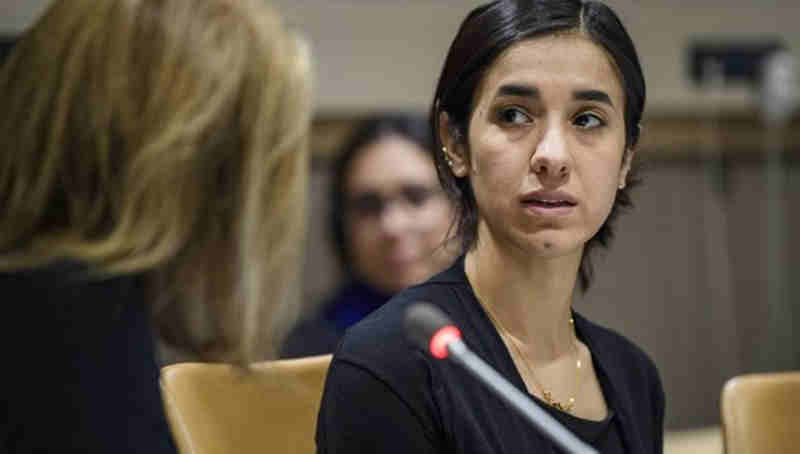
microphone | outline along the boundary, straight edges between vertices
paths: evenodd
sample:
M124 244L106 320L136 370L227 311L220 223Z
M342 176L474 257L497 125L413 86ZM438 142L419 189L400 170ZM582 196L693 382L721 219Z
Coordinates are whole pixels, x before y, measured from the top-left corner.
M524 418L563 450L570 454L599 454L596 450L579 439L555 419L470 350L461 339L461 332L444 313L430 303L419 302L410 306L406 312L404 323L407 336L412 343L428 352L437 359L450 359L461 366L504 401L520 413Z

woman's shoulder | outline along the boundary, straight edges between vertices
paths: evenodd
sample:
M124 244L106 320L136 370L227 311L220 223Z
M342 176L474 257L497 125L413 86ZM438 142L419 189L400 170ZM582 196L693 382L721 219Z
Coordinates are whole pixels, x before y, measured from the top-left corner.
M147 314L144 290L140 275L103 276L93 272L90 266L76 261L61 261L43 266L0 272L0 287L4 294L16 299L20 304L7 305L6 310L12 312L16 320L39 325L44 333L65 335L63 330L67 329L79 338L93 331L114 329L116 325L122 324L135 312L137 320Z
M12 269L5 269L0 272L0 280L7 284L15 283L21 285L31 282L51 281L55 284L63 282L69 282L68 276L74 279L80 276L85 276L88 270L88 266L80 262L69 260L60 260L54 262L42 265L28 266Z
M430 281L423 284L415 286L400 292L361 321L347 330L342 344L339 349L341 353L362 354L364 350L372 351L383 346L399 350L406 350L413 347L405 341L404 322L405 313L411 306L418 302L426 302L435 303L443 300L449 289L445 286Z
M125 275L108 275L95 271L91 265L76 260L63 259L47 264L0 271L0 283L7 289L14 287L22 289L44 291L54 290L61 291L72 288L115 286L126 286L138 282L141 276L137 274Z
M414 286L398 293L387 302L364 319L347 330L334 354L333 363L345 362L387 379L393 377L398 381L418 379L421 374L426 374L430 367L429 359L424 352L409 341L406 335L404 325L405 314L410 307L419 302L425 302L439 306L447 313L447 302L452 299L452 284L432 279L424 283Z
M452 266L424 282L408 288L398 293L364 319L347 330L344 341L339 349L341 353L360 353L364 351L373 351L385 343L387 348L401 349L405 351L414 348L405 341L404 324L403 320L409 307L421 301L438 306L444 312L457 318L458 314L457 308L461 304L453 304L463 299L463 291L467 289L462 269L457 261Z

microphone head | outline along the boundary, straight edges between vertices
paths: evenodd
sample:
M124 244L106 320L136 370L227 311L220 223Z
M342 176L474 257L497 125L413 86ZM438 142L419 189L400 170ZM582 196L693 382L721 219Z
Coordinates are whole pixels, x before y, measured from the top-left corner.
M460 333L451 320L438 308L430 303L420 302L411 305L406 312L404 325L407 337L413 344L441 359L448 356L447 344L454 339L461 337Z

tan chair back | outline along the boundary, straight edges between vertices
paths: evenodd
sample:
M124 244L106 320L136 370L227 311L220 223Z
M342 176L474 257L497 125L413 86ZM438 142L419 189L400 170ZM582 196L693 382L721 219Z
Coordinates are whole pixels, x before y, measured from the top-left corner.
M725 452L729 454L781 454L795 452L800 452L800 372L775 373L744 375L730 379L723 388L721 406Z
M253 364L249 370L226 364L184 363L171 365L162 369L160 381L170 426L181 454L315 453L314 437L317 414L325 378L332 355L324 355L297 359L272 361Z

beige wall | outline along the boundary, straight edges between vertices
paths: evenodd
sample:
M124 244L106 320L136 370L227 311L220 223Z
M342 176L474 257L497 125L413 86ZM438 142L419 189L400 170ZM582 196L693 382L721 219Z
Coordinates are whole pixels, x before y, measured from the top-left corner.
M353 111L390 106L425 109L428 105L445 53L461 21L471 8L484 2L472 0L422 0L400 1L378 0L280 0L273 3L312 37L318 61L318 107L324 111ZM697 100L693 89L685 76L684 49L691 38L700 36L721 37L732 36L755 37L773 34L783 37L792 48L800 49L800 28L796 25L800 12L800 3L793 0L756 1L740 0L609 0L610 4L618 10L639 48L649 85L650 109L654 111L681 111L702 109L704 104ZM728 104L739 109L751 100L747 90L739 89L727 97Z
M0 0L0 33L11 33L15 34L26 27L35 20L35 19L49 3L49 0Z
M384 0L279 0L274 3L302 29L306 30L313 42L317 58L318 106L322 111L357 111L388 106L422 109L427 107L446 51L461 21L471 8L484 2L472 0L414 0L405 2ZM699 36L734 36L757 37L767 34L779 34L794 48L800 49L800 29L796 22L800 14L800 3L792 0L781 0L768 2L708 0L688 1L662 0L614 0L607 2L618 10L639 48L649 85L650 109L654 111L681 111L701 109L705 105L697 100L693 89L685 77L684 48L691 38ZM738 89L725 98L728 104L739 109L750 101L748 90Z
M445 53L460 22L471 8L484 2L473 0L273 0L273 4L294 24L304 31L312 41L316 58L317 108L322 113L349 113L378 108L426 109ZM734 36L757 37L767 34L782 36L796 52L800 52L800 3L795 0L608 0L622 16L639 48L649 85L650 111L697 111L704 107L685 78L684 49L690 38L700 36ZM47 0L0 0L0 31L19 30L35 16ZM750 97L745 89L727 95L728 104L738 109L748 104Z

